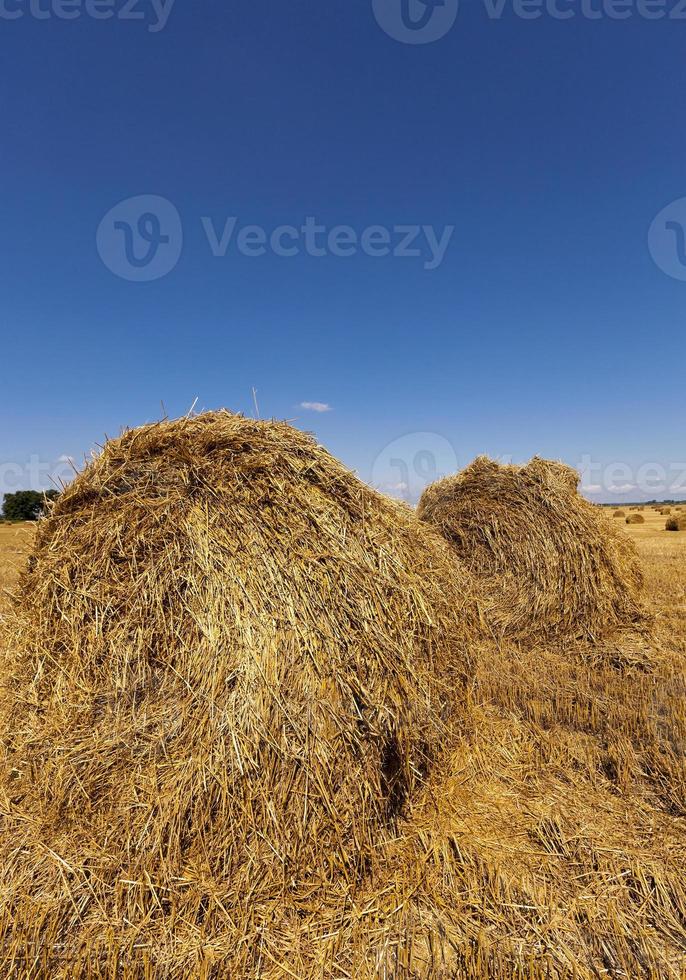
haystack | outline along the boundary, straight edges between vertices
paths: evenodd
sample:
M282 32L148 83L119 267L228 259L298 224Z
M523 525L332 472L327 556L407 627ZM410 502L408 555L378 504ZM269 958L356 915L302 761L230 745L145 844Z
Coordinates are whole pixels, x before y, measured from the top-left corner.
M602 509L593 506L578 493L578 474L562 464L535 458L526 466L502 465L482 456L461 473L433 484L424 492L417 511L421 519L439 528L451 543L456 554L480 582L487 604L487 616L495 634L521 638L565 636L594 637L641 618L640 593L642 578L634 548Z
M4 956L45 956L44 976L62 976L66 956L76 975L143 976L201 976L264 976L281 956L279 939L287 922L292 936L301 918L346 905L348 891L370 866L461 716L471 628L469 584L442 538L405 509L366 487L308 436L283 423L253 421L224 412L134 429L108 445L63 494L44 524L3 643L7 647L0 719L6 757L0 784L3 819L0 866L3 893L0 940Z
M636 512L628 515L626 519L626 524L641 524L645 523L645 519L642 514Z
M678 514L668 518L665 527L667 531L679 531L686 530L686 515L678 515Z

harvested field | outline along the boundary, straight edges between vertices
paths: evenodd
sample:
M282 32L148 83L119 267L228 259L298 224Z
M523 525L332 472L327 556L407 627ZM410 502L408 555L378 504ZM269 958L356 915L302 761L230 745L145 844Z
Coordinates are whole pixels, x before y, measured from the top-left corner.
M187 517L167 527L153 489L167 473L163 500L197 484L197 469L165 465L165 449L154 461L155 479L119 466L115 452L42 531L33 576L46 589L22 611L23 633L10 623L4 641L25 666L16 667L11 651L3 671L31 697L19 711L3 690L3 709L20 722L3 730L6 757L0 792L3 834L0 840L0 970L10 978L206 978L450 980L681 979L686 969L686 708L686 536L667 533L661 514L618 530L636 545L644 575L650 629L616 631L604 642L485 642L471 627L468 581L450 593L450 603L467 606L455 624L456 723L443 718L443 739L432 747L389 823L373 804L385 795L376 772L375 729L384 726L383 710L369 732L352 725L332 669L341 670L342 649L323 637L316 653L325 684L313 668L310 698L287 732L292 737L302 716L316 722L323 705L344 734L330 743L320 728L313 752L339 753L365 782L367 812L347 817L360 837L344 858L325 833L330 817L311 799L322 844L305 842L303 859L260 809L239 808L225 793L229 779L245 804L250 799L236 769L231 726L220 718L234 711L222 692L222 674L237 633L190 632L197 659L183 639L191 619L182 619L153 666L147 666L153 626L127 638L128 663L113 640L137 609L116 603L118 592L95 573L107 559L120 586L132 568L120 562L141 526L122 520L133 506L158 514L165 541L154 568L142 546L136 549L140 606L156 617L151 579L171 573L159 556L189 540ZM341 480L336 495L357 486L310 447L313 468L286 472L271 456L274 482L250 534L275 534L291 509L278 489L312 481L321 490L320 511L298 494L300 513L341 515L326 491L332 471ZM344 530L355 569L373 539L400 536L413 560L430 561L443 588L442 543L407 544L415 533L401 508L401 530L382 531L375 495L346 498ZM89 582L97 606L115 611L115 624L95 624L78 642L79 663L61 648L56 598L84 624L85 598L69 597L82 564L65 559L95 539L99 548ZM319 537L319 551L289 548L292 559L332 564L325 594L320 573L311 577L308 594L324 596L320 625L342 621L331 600L353 573ZM204 626L219 600L213 588L199 596L189 586L217 583L205 534L191 540L199 565L185 575L184 607ZM292 618L266 576L265 597L249 593L263 616L266 603L287 651L313 629L311 619ZM396 726L413 711L431 730L432 704L442 705L442 670L424 709L394 703L409 694L393 674L382 688L370 684L379 705L390 703ZM49 690L58 668L27 683L33 648L56 654L78 686L59 683L65 706ZM251 467L218 468L210 452L207 460L228 499L255 491ZM251 563L266 561L259 548L244 556L233 546L227 595L239 603L235 580L248 584ZM297 787L306 744L278 741L281 772ZM377 541L373 565L385 568L384 602L405 575ZM295 698L275 667L268 686L253 680L267 702L274 684L291 707ZM398 597L391 608L411 613L426 651L425 613ZM93 537L87 526L103 506L121 534L109 536L104 522ZM227 501L216 494L207 520L214 531L226 520ZM440 614L443 601L416 581L413 594ZM390 647L405 665L417 640L395 638ZM360 642L372 658L377 636L360 631L347 654ZM266 628L245 599L243 620L257 632ZM307 820L295 790L290 828ZM290 658L287 675L299 686L306 667ZM282 738L277 705L264 740ZM243 684L243 702L258 719L261 706ZM252 832L257 864L240 868ZM379 605L384 641L393 636L390 615ZM365 532L354 519L358 498L365 501ZM270 746L238 740L244 746L269 758ZM367 760L346 753L356 741L372 756ZM311 756L309 794L320 793ZM242 778L252 787L264 777L248 771ZM239 902L233 874L248 888ZM170 605L162 603L160 624L170 619ZM344 609L360 608L350 593ZM226 537L216 545L226 560ZM346 661L344 678L357 677ZM246 443L238 459L251 458Z
M0 613L8 601L7 592L14 586L33 546L35 524L20 524L0 523Z
M520 638L597 637L619 626L634 624L641 618L641 575L633 548L600 507L592 505L577 493L578 474L562 464L536 458L525 466L503 466L482 456L461 473L427 487L418 506L418 517L439 529L450 542L458 558L477 579L484 599L486 616L495 635Z

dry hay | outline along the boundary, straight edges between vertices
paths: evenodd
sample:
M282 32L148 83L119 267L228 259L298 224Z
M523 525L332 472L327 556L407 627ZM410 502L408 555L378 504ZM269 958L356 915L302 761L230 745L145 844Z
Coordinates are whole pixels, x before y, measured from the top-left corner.
M404 930L414 938L416 976L489 980L596 978L683 978L686 967L686 828L686 770L683 753L686 723L683 655L646 650L645 644L624 641L598 649L572 644L559 652L543 647L518 649L508 646L480 658L469 734L451 749L441 768L433 771L427 791L416 801L400 846L394 890L388 899L390 908L403 908L394 936L402 951ZM406 976L389 956L387 977ZM423 970L420 936L425 944Z
M624 517L626 512L624 510L618 509L613 512L613 517L616 518Z
M482 456L460 473L429 486L422 496L417 513L421 519L438 527L451 543L457 555L478 580L483 591L486 616L495 634L520 638L566 636L596 636L641 619L640 594L642 579L634 548L601 509L593 506L578 493L578 473L562 464L535 458L525 466L502 465Z
M337 928L354 888L374 862L443 745L464 716L472 604L468 577L460 572L445 541L406 510L366 487L310 438L283 423L257 422L223 412L133 430L111 443L67 489L39 530L37 545L6 632L0 716L5 758L0 782L1 842L0 974L42 952L40 976L94 976L161 976L279 976L286 934L292 958L303 923L315 917L314 935Z
M675 515L667 519L665 529L668 531L677 531L686 530L686 516Z
M627 516L626 521L627 524L641 524L645 523L645 519L642 514L638 513L632 513Z

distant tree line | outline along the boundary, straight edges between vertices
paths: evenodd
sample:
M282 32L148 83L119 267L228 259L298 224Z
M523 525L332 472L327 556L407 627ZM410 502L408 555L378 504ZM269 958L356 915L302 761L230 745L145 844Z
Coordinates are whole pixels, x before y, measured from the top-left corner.
M55 501L59 495L57 490L52 489L45 492L34 491L30 490L6 494L3 501L2 518L8 521L37 521L46 508L46 503Z
M610 508L638 506L648 506L677 505L686 503L685 499L665 499L661 500L653 499L652 500L634 501L618 501L607 503L603 503L599 506Z

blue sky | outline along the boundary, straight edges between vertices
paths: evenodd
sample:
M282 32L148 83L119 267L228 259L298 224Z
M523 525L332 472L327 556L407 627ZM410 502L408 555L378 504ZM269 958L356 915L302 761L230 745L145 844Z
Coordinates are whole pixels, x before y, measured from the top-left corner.
M151 0L137 0L143 21L124 17L122 0L112 0L111 19L97 19L77 0L64 10L49 0L5 0L0 18L3 221L0 228L3 346L0 462L21 483L17 468L39 459L41 476L64 454L80 459L92 445L128 426L185 411L192 406L253 411L251 389L256 387L261 415L295 419L366 479L395 488L467 463L480 452L522 460L536 453L596 467L584 482L598 499L685 496L684 381L686 283L667 253L686 217L686 187L684 110L686 19L647 20L634 4L625 20L586 16L579 0L557 0L575 17L523 19L510 2L494 20L481 0L463 0L454 25L438 40L408 45L381 28L370 0L257 0L251 3L175 0L162 25ZM133 233L168 236L155 261L169 248L179 253L167 274L148 282L121 277L126 223ZM239 229L255 225L267 240L279 225L300 229L307 218L323 228L324 255L311 255L302 236L292 257L237 246ZM418 255L367 255L360 243L371 226L396 249L402 226L417 226ZM159 198L170 204L158 225L136 225L135 207L111 212L122 201L145 196L154 218ZM208 227L218 234L233 217L236 231L222 257L213 254ZM340 225L356 238L349 255L334 254L328 235ZM454 226L443 259L431 269L428 228L437 238ZM663 469L665 491L648 492L642 473L651 463ZM655 262L648 244L651 222L667 206ZM379 18L393 25L401 0L376 0ZM608 483L607 467L623 465L626 475ZM331 411L304 410L302 402L329 404ZM134 255L145 258L146 239L135 240Z

